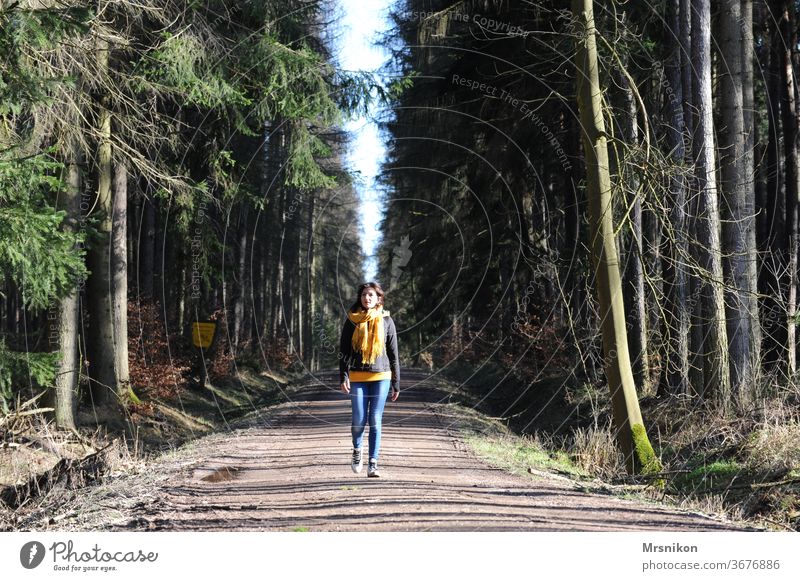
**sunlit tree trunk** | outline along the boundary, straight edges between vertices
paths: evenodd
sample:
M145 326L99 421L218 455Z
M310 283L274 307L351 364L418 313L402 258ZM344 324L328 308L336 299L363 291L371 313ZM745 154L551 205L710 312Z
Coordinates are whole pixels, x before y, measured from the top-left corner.
M127 278L128 274L127 259L127 202L128 176L127 167L124 162L117 162L114 167L113 188L112 253L111 257L112 273L114 344L114 363L117 380L117 395L124 401L133 394L130 383L128 351L128 293Z
M576 46L577 91L582 130L582 137L586 163L591 249L596 271L596 288L598 297L605 362L605 371L611 394L617 441L624 455L629 473L660 471L660 463L655 457L643 424L635 387L628 350L622 283L620 276L611 208L611 185L606 137L602 108L602 93L600 88L592 0L573 0L573 13L580 36Z

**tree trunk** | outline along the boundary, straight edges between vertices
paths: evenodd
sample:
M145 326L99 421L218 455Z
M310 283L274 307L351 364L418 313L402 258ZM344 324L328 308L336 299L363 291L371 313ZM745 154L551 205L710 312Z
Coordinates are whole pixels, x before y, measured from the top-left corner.
M153 267L153 299L154 303L160 303L163 309L164 299L164 282L165 252L167 247L166 236L166 232L168 228L167 218L158 211L158 206L154 197L153 199L154 207L154 221L153 254L154 258Z
M108 96L104 94L99 101L99 139L97 155L97 194L96 205L98 237L89 250L87 263L91 274L89 278L87 302L89 315L89 372L92 379L92 396L94 405L112 408L116 407L116 394L117 380L114 350L115 346L111 257L112 209L112 175L111 114ZM108 41L98 40L97 45L98 68L102 71L107 70L109 58Z
M693 142L698 198L697 230L698 240L697 248L700 265L705 271L700 287L704 333L703 358L704 394L724 406L730 402L730 379L728 361L728 346L726 330L720 238L720 218L716 184L711 75L711 29L709 0L696 0L692 7L692 31L691 35L693 70L693 105L699 111Z
M668 90L665 97L669 120L666 137L671 159L677 170L670 176L669 189L669 231L665 237L667 247L663 262L663 267L666 301L663 340L666 351L665 358L666 371L663 384L671 393L688 394L690 382L689 353L690 311L687 301L688 297L687 275L685 265L687 253L686 214L686 183L682 169L686 154L685 141L687 137L683 107L684 93L681 71L680 18L680 0L667 0L667 23L670 29L668 61L665 70ZM684 55L683 61L690 60Z
M783 276L783 296L786 302L786 328L784 348L786 352L786 371L789 377L794 378L796 371L796 348L795 327L797 280L798 194L800 190L800 169L798 155L797 96L793 71L792 47L796 46L797 39L794 6L794 2L784 2L780 20L781 37L782 119L784 141L786 213L783 246L783 254L787 257L788 267L782 270Z
M302 244L303 238L301 214L301 207L298 203L290 227L294 229L294 242L292 250L295 254L294 261L295 271L291 279L293 290L293 320L295 321L293 337L296 337L297 353L298 360L305 361L305 334L304 330L305 320L303 315L304 307L307 303L305 295L306 287L303 283L303 251Z
M234 353L238 353L240 344L245 336L244 325L245 327L245 317L246 299L248 290L247 247L248 208L246 203L243 203L240 208L237 236L238 245L237 278L237 291L234 304L233 349Z
M56 425L69 429L75 428L75 414L77 410L77 395L80 366L78 356L78 335L80 290L77 284L70 294L60 300L59 324L58 333L61 356L57 367L54 391L55 409L54 413ZM79 227L81 208L81 152L76 139L71 145L70 158L68 165L66 194L64 198L64 209L67 213L64 223L64 228L74 233Z
M682 60L681 75L683 94L683 115L687 134L693 140L699 114L694 102L694 88L695 82L691 38L693 10L691 0L680 0L680 40ZM702 393L704 381L703 369L704 335L700 277L695 272L687 278L689 298L686 305L690 312L689 366L690 389L695 393ZM687 231L695 232L697 228L699 206L696 181L691 174L687 179L688 192L692 192L688 202ZM698 244L692 244L689 249L694 262L700 261ZM686 157L688 162L694 163L693 151L687 146Z
M154 282L155 270L154 266L155 256L155 237L156 233L155 204L155 200L151 193L148 189L149 197L142 196L142 237L139 244L139 259L140 269L138 274L140 283L139 287L142 299L152 299L154 295Z
M783 247L785 214L785 201L781 167L780 145L781 103L782 98L781 81L781 50L782 38L779 24L782 14L783 0L770 1L766 17L769 34L769 46L766 85L766 111L768 126L766 150L767 155L765 213L766 228L764 247L768 258L762 266L761 286L764 296L764 352L765 364L770 367L779 364L785 357L786 326L783 321L785 311L782 305L781 273L786 266L786 258Z
M747 250L744 256L747 266L747 286L745 290L748 299L747 308L750 320L752 338L750 342L750 358L752 371L753 389L757 384L757 375L761 358L762 333L759 313L758 288L757 233L755 145L756 139L753 60L754 60L753 0L741 0L742 56L743 119L744 125L744 149L743 153L745 206L743 210L748 219L745 223L745 246Z
M755 249L747 246L752 229L753 211L748 184L752 184L752 169L745 164L745 130L743 112L743 53L741 27L741 0L724 0L720 5L718 42L723 63L719 72L720 94L720 127L719 131L721 204L723 271L728 287L726 294L727 331L729 344L731 386L735 398L744 397L752 384L752 323L750 313L750 256Z
M307 274L306 272L308 302L307 311L309 316L306 319L306 358L309 362L313 372L315 368L316 354L318 350L315 344L313 323L324 321L321 315L318 319L316 311L317 307L316 300L317 295L315 271L314 224L315 195L310 194L307 218L307 243L304 251L307 258Z
M266 193L268 197L269 234L267 238L269 245L268 264L272 274L270 278L270 291L268 295L268 307L266 311L270 318L265 322L266 340L271 344L279 338L282 321L283 280L282 233L284 222L284 197L286 189L282 184L284 153L286 149L286 138L282 120L278 119L273 124L273 129L269 137L270 147L270 158L267 164L270 177L266 181L270 190Z
M626 468L631 473L659 471L661 466L653 451L643 425L628 351L622 283L619 270L611 209L611 186L605 128L602 109L602 94L600 90L592 0L573 0L573 11L580 37L577 43L576 65L577 69L577 91L587 172L587 194L589 201L590 234L593 260L597 270L596 285L599 302L606 374L611 393L617 440L626 460Z
M252 315L251 331L252 343L255 346L260 346L263 336L265 326L265 322L267 298L267 292L269 284L269 278L267 275L267 244L266 240L269 234L265 226L266 222L262 214L261 220L257 220L257 232L261 235L253 241L257 250L257 281L251 285L253 296L254 311Z
M629 206L630 236L625 250L624 275L624 299L627 306L627 315L629 350L632 362L635 384L642 393L646 392L649 386L649 366L647 352L647 314L645 301L644 280L643 228L641 199L638 194L639 182L635 167L624 160L618 160L620 178L624 186L626 202ZM632 91L626 76L620 73L617 80L622 92L621 107L622 122L620 123L622 138L629 148L635 149L638 142L637 110Z
M184 262L181 267L178 279L181 289L177 305L177 320L176 327L179 333L184 333L186 322L186 318L187 310L186 303L188 283L187 278L187 268Z
M570 167L569 176L569 185L564 188L564 247L560 250L567 268L564 278L564 285L569 293L568 303L564 306L569 310L569 318L577 325L581 325L581 305L585 304L582 279L578 265L578 259L583 240L580 216L585 213L585 200L582 195L584 190L578 187L581 181L581 163L579 163L580 133L577 110L570 108L568 116L569 121L567 142L565 146L568 156L573 162Z
M114 357L117 382L117 391L119 398L123 401L127 401L133 394L130 382L128 351L128 335L127 244L127 185L128 178L127 167L124 162L116 162L115 167L113 189L113 215L111 259L113 274L112 288L113 294L114 324Z
M276 235L278 233L277 243L273 245L274 254L273 263L274 272L272 288L273 288L271 316L270 322L271 326L271 340L276 340L281 335L280 331L284 314L283 303L285 299L283 289L284 285L283 234L283 229L285 222L283 217L284 213L283 209L284 205L283 194L286 188L281 188L277 191L279 199L277 213L277 221L275 224Z

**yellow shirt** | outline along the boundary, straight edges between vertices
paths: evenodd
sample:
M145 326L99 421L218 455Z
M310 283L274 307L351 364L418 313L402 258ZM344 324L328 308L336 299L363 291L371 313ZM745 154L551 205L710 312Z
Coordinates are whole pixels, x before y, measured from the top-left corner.
M375 372L351 370L349 374L350 381L356 382L375 381L387 379L391 379L392 376L391 371L379 372Z

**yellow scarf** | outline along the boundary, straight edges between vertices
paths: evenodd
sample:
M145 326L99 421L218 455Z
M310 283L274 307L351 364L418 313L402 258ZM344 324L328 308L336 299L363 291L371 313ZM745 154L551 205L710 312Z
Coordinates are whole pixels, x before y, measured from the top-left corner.
M352 337L352 346L354 350L362 354L362 362L371 365L384 350L384 329L383 316L389 315L389 311L384 311L382 305L378 305L366 311L348 312L348 318L356 325Z

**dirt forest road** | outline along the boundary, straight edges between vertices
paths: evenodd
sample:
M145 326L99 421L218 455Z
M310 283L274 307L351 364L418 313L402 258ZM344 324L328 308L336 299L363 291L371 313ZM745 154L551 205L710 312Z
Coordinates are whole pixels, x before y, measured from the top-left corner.
M350 410L348 397L336 390L337 375L328 371L309 381L299 398L251 422L250 426L198 440L192 460L164 481L122 521L108 528L119 530L285 531L299 530L320 531L708 531L736 530L733 524L648 503L625 500L608 495L584 493L566 479L516 476L488 465L473 456L444 419L432 411L431 403L438 401L442 393L426 387L426 374L408 371L403 378L403 391L397 402L387 402L380 460L382 478L367 478L365 469L358 475L350 469ZM131 480L125 490L132 491L140 488Z

